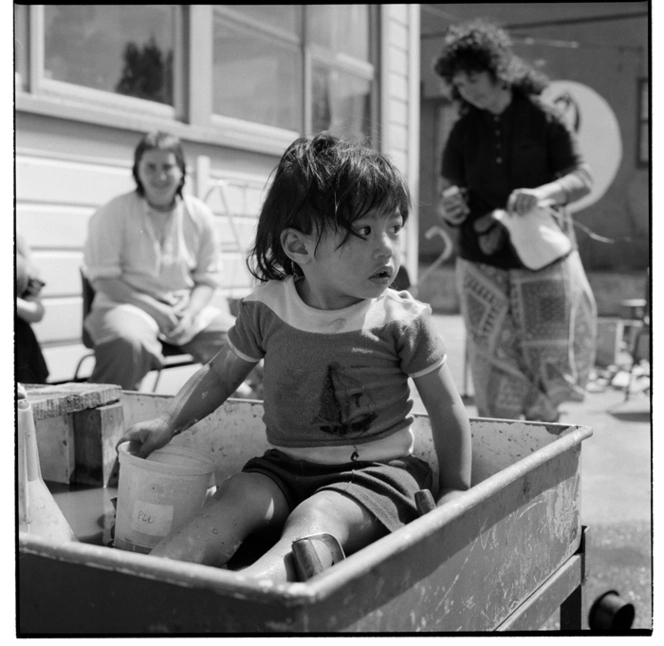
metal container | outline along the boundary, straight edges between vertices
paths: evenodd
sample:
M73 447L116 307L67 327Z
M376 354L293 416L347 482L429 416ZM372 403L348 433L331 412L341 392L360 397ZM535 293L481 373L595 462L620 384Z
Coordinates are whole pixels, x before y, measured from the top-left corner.
M84 543L58 543L19 533L19 634L25 636L43 633L104 635L158 633L219 634L359 632L363 633L464 632L538 628L560 606L573 602L573 619L580 626L580 594L584 573L580 511L580 462L582 441L593 434L590 428L570 425L483 419L473 419L473 486L467 493L370 545L304 583L279 584L247 578L240 572L183 563ZM230 399L222 408L173 441L213 456L218 480L240 469L246 460L266 449L261 403ZM167 405L168 397L123 392L126 423L151 418ZM415 417L416 455L436 463L427 416Z

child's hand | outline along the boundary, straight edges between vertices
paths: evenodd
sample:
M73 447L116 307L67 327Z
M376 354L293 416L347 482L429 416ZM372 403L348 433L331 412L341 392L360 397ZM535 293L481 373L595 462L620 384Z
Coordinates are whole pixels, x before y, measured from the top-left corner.
M116 444L116 448L124 442L129 441L129 453L133 454L144 459L154 451L161 448L169 443L174 435L169 416L161 416L154 419L137 423L129 428Z
M437 508L469 489L471 485L472 443L469 418L463 402L455 386L448 366L445 362L438 371L429 372L424 376L413 378L429 417L434 445L438 460L439 472L439 480Z

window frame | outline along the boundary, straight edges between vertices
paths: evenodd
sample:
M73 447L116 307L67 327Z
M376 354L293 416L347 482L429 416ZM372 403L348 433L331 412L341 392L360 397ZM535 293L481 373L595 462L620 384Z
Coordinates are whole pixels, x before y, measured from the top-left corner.
M175 5L173 81L174 93L173 106L60 81L44 78L44 5L28 5L28 43L27 80L15 75L15 110L140 132L160 128L168 129L174 134L192 141L269 154L279 154L297 137L311 133L312 93L312 70L315 63L369 80L371 85L370 142L378 146L381 84L379 46L380 5L369 5L370 62L360 61L342 53L332 54L316 44L306 42L306 5L302 6L299 38L288 32L234 12L226 7L221 7L222 14L249 28L258 28L264 34L298 43L302 56L302 120L300 132L220 115L213 113L211 87L206 87L205 78L212 80L213 5Z

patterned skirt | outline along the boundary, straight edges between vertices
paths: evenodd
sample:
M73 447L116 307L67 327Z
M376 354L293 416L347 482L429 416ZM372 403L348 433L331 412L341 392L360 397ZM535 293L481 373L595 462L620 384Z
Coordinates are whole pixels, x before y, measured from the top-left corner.
M564 401L581 401L595 359L597 319L596 303L577 251L564 259L536 272L523 269L503 269L458 259L456 275L466 329L470 362L478 414L482 417L555 421L559 418L558 405Z

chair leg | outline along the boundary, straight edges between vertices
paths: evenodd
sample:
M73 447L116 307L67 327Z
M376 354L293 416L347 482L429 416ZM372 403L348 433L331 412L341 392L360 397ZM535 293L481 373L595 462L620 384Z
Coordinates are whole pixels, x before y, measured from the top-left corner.
M625 396L624 401L626 402L629 400L630 396L631 387L635 362L634 360L633 360L629 370L628 379L625 389Z
M628 381L626 386L625 397L624 401L628 401L631 393L630 394L633 378L634 370L641 362L640 348L641 338L643 334L643 330L639 329L636 333L633 341L631 354L632 362L630 367Z
M469 374L470 370L469 361L470 360L469 355L470 351L469 346L467 338L464 345L463 372L462 397L467 397L469 393L468 386L469 388Z
M157 371L157 373L153 387L152 392L155 393L156 393L157 388L160 378L162 371L161 369Z
M73 378L74 382L78 381L79 377L78 376L81 368L85 360L91 357L95 358L94 357L94 352L91 351L81 357L77 364Z

